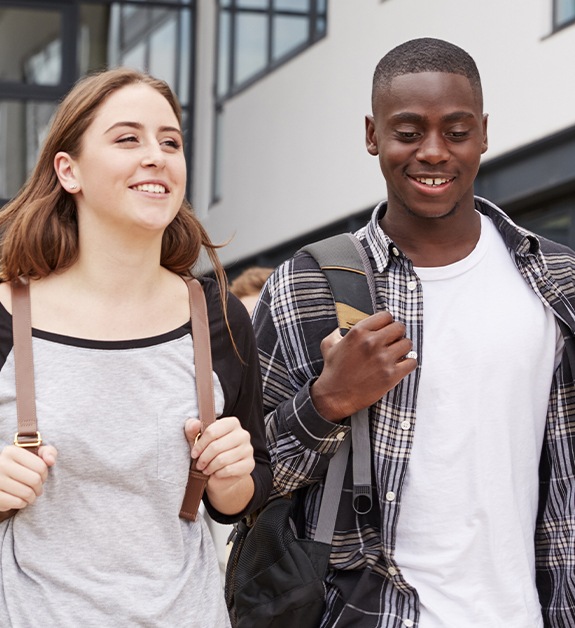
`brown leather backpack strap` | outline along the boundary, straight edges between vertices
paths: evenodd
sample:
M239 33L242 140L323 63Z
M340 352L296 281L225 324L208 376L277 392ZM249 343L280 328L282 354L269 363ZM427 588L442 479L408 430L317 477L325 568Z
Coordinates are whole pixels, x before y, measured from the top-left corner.
M203 432L209 424L215 421L215 410L209 322L205 297L202 287L197 279L185 279L189 293L194 354L194 360L199 413L199 418L201 422L201 431ZM179 517L194 521L208 480L208 476L196 469L196 461L192 460L190 467L188 481Z
M24 447L37 454L38 448L42 442L41 436L38 430L35 399L34 369L32 347L31 311L28 279L20 278L11 281L12 309L12 318L14 353L16 390L16 399L18 423L18 430L14 439L14 444L20 447Z
M12 311L12 321L15 371L17 416L18 430L14 438L14 444L28 449L36 454L42 441L37 426L33 365L30 300L28 280L23 278L11 281ZM13 516L19 511L14 509L9 511L0 512L0 522Z

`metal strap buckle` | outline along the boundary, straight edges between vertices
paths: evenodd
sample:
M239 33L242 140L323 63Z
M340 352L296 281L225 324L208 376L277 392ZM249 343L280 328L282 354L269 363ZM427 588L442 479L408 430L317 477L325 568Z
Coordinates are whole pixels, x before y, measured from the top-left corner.
M38 432L27 434L20 434L18 431L15 435L14 440L14 445L24 448L33 448L41 446L42 442L41 434L37 431Z

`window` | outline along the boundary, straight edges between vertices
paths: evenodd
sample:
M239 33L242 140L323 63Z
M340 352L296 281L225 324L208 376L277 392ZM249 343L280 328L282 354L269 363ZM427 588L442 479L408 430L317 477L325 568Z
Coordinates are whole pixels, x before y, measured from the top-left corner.
M575 0L554 0L553 7L553 22L554 30L570 24L575 23Z
M217 92L213 134L214 140L211 201L216 202L221 198L222 130L224 122L224 101L258 80L326 36L327 14L327 0L218 0L218 46L216 88Z
M111 0L43 0L0 0L0 206L17 193L33 167L53 113L59 101L79 77L93 71L123 65L146 71L168 82L179 98L183 112L184 135L189 171L191 166L193 103L194 8L195 0L130 0L115 2Z
M218 64L217 90L219 99L228 97L274 69L279 65L324 37L326 33L326 0L219 0Z

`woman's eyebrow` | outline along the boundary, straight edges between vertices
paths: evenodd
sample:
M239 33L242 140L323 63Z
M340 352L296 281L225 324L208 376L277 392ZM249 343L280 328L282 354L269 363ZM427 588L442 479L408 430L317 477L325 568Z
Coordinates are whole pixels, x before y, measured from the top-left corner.
M106 130L103 134L106 134L115 129L119 127L128 127L133 128L139 130L143 129L144 125L138 122L132 121L120 121L115 123ZM176 127L166 125L160 127L159 130L161 132L172 132L177 133L182 138L182 133L180 129Z

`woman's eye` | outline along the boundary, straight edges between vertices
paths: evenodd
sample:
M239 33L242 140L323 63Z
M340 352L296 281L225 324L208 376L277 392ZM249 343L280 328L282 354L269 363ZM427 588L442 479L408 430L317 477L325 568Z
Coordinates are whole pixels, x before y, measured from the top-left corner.
M169 147L174 149L178 149L181 147L181 143L177 140L173 139L168 139L161 142L165 145Z
M137 142L137 140L136 136L130 135L131 136L126 136L122 137L117 140L117 143L124 143L133 142Z

